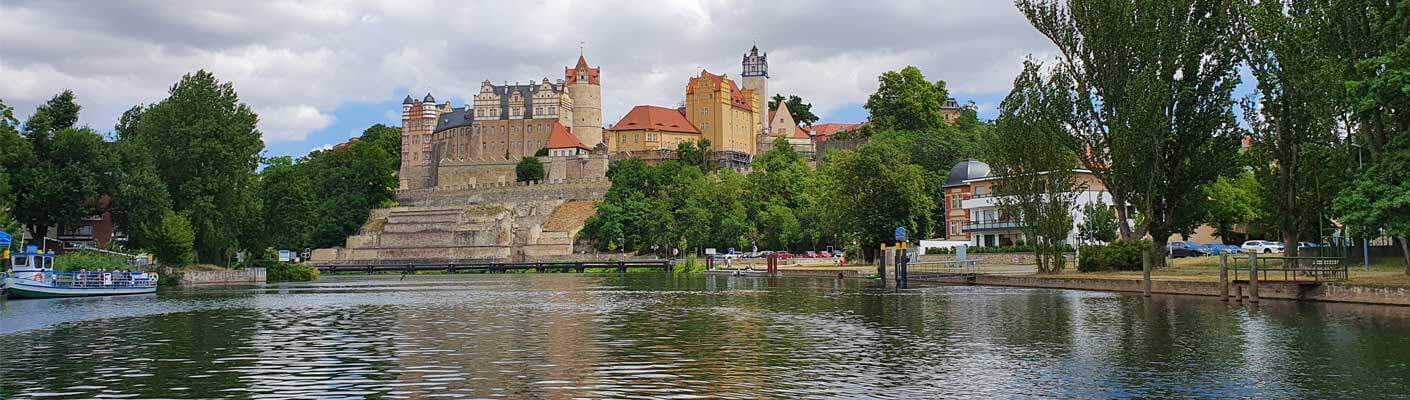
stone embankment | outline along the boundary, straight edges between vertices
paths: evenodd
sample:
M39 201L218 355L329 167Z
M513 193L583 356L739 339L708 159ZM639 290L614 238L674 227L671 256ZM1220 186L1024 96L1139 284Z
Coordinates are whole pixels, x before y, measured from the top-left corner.
M247 269L216 271L190 271L179 273L180 277L179 282L180 286L234 285L251 284L261 284L266 282L266 270L262 268L245 268Z
M1410 306L1410 288L1357 286L1334 283L1325 283L1314 285L1294 285L1273 282L1259 283L1258 295L1262 299L1273 299L1341 302ZM1103 291L1139 293L1143 291L1141 279L1059 278L1055 277L978 275L972 283L979 285ZM1166 294L1212 296L1221 296L1220 282L1153 280L1151 293L1156 294ZM1231 285L1230 300L1237 300L1235 287Z

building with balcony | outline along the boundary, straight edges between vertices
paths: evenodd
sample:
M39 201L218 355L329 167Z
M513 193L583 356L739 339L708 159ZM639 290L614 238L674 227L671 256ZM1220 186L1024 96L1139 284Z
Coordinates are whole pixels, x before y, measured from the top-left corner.
M998 199L992 194L995 179L988 165L976 160L967 160L957 164L952 168L944 186L946 223L944 239L955 243L959 241L969 242L971 246L1011 246L1026 242L1021 231L1023 224L1022 216L1006 215L1001 208ZM1099 202L1108 205L1113 205L1112 197L1105 189L1104 185L1088 170L1074 169L1075 178L1087 186L1075 199L1071 212L1073 217L1073 228L1068 237L1068 243L1075 243L1079 225L1086 221L1082 209L1085 205Z

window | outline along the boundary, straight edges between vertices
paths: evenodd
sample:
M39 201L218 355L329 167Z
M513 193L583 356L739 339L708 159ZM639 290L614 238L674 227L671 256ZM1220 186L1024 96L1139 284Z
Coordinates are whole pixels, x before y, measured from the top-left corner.
M708 108L702 107L700 110L700 115L703 116L708 116L708 112L709 110Z
M975 189L975 196L977 197L981 197L985 196L986 192L986 187L982 186L977 186Z

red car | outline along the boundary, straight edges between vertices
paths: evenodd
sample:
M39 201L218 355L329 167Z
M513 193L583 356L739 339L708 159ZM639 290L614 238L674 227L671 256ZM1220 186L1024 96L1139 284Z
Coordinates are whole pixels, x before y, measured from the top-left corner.
M773 254L780 260L785 260L789 259L794 258L793 254L787 251L778 251Z

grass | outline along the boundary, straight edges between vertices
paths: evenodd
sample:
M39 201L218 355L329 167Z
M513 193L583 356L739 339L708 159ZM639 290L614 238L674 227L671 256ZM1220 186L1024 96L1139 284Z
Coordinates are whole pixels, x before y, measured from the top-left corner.
M1348 270L1349 278L1345 283L1350 285L1380 287L1410 287L1410 276L1406 275L1403 261L1398 258L1373 259L1370 271L1364 271L1359 263L1353 263ZM1172 259L1166 268L1152 271L1152 278L1156 280L1181 281L1198 281L1217 282L1219 278L1219 258L1214 256ZM1049 277L1083 279L1142 279L1143 273L1139 271L1078 272L1070 269L1062 273L1050 275Z

